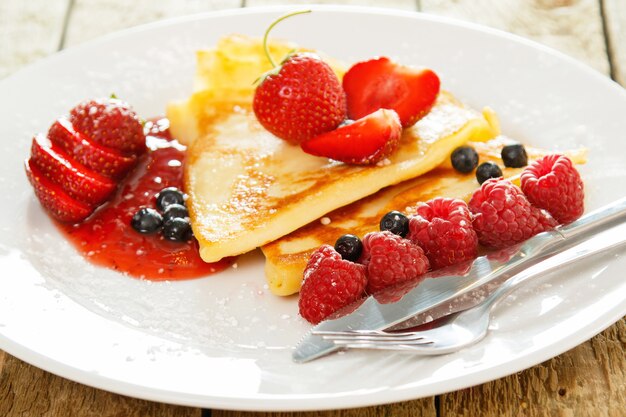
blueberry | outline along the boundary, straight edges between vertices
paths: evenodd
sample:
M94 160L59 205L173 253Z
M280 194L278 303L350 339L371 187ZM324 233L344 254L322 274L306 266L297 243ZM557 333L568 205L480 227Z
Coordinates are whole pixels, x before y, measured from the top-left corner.
M192 236L192 232L191 225L188 219L178 218L174 218L164 222L163 226L162 233L165 239L172 241L184 242L189 240Z
M172 204L177 204L184 205L184 194L178 189L174 187L165 188L158 193L156 197L156 205L159 210L163 212L166 207Z
M165 209L163 216L163 221L165 222L171 219L176 218L188 218L189 214L187 209L184 205L178 204L169 204Z
M134 229L140 233L148 234L156 231L162 226L163 220L161 214L157 211L151 208L142 208L132 217L131 221L131 225Z
M501 156L504 164L506 167L519 168L526 166L528 163L528 157L525 149L522 144L514 144L510 145L504 146L501 152Z
M398 211L391 211L383 216L380 222L380 231L389 231L404 238L408 234L409 228L409 218L402 213Z
M462 173L468 173L472 171L477 167L479 158L478 154L475 149L469 146L462 146L457 148L452 152L451 157L451 161L453 168Z
M480 185L486 181L491 178L498 178L503 175L501 170L499 166L493 162L490 161L480 164L476 170L476 177Z
M338 238L336 242L334 247L337 252L341 255L343 259L354 262L358 261L361 255L363 247L361 240L357 236L350 234L345 234Z

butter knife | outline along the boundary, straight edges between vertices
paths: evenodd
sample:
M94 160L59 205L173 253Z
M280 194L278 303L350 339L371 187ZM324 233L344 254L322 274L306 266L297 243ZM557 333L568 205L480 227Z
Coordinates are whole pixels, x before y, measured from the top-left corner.
M582 217L574 222L537 235L520 244L479 257L473 261L431 272L411 282L385 290L370 296L348 307L329 319L323 321L306 334L293 351L292 357L295 362L302 363L323 356L340 349L331 342L313 333L313 331L368 330L383 330L405 322L411 318L466 295L479 288L494 282L501 282L538 263L543 261L556 254L571 248L601 232L626 221L626 198L622 198Z

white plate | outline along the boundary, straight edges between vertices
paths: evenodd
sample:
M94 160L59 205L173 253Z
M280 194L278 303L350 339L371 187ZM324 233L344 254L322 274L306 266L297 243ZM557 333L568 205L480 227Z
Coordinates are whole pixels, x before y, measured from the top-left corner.
M494 329L481 344L449 356L426 358L390 353L349 352L302 365L291 363L291 349L309 327L297 314L296 298L279 298L271 295L264 284L261 256L257 253L241 257L238 268L200 280L151 284L91 266L66 243L37 203L23 173L22 161L28 154L31 134L45 131L54 119L82 99L115 93L131 102L142 115L160 115L169 100L186 96L190 92L195 49L213 45L220 36L236 31L259 36L270 22L287 8L231 11L164 22L135 29L59 53L0 82L0 192L5 202L0 209L0 348L43 369L86 384L119 393L158 401L225 409L258 410L298 410L343 408L406 400L463 388L519 371L554 356L590 338L626 314L625 257L613 254L570 268L517 292L498 312ZM376 55L389 55L405 63L432 66L441 76L444 86L475 107L490 105L501 115L504 132L526 142L555 149L583 144L589 148L590 163L582 169L587 186L589 210L626 194L625 91L602 75L558 53L516 37L484 28L419 14L339 7L320 7L310 15L294 17L278 26L274 34L324 51L347 62Z

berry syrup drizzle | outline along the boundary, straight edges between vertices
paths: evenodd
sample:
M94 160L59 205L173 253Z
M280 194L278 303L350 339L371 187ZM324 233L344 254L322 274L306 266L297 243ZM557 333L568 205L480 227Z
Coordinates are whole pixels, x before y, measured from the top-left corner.
M232 259L227 259L214 263L206 263L200 258L198 243L194 237L188 242L174 242L166 240L157 232L146 235L135 231L130 225L131 218L140 209L146 207L155 208L155 195L164 188L169 187L183 188L183 164L185 156L185 147L171 138L168 119L156 119L147 123L147 140L148 152L142 156L133 172L121 182L114 197L83 222L71 225L60 225L68 238L85 257L95 264L110 268L137 278L157 281L200 277L223 270L232 263Z

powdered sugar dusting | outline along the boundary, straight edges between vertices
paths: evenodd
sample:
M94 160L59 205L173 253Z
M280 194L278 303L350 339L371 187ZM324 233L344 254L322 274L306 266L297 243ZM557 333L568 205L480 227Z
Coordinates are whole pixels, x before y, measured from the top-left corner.
M45 226L34 230L28 239L26 256L30 258L45 278L44 286L59 291L88 309L125 325L174 341L183 341L187 347L193 346L199 349L238 350L245 351L251 349L288 349L298 340L294 338L294 327L305 331L308 326L298 315L295 299L280 299L268 293L264 278L258 271L262 269L262 257L257 253L242 257L235 268L207 278L187 281L158 282L136 279L92 265L75 252L74 248L54 231Z

